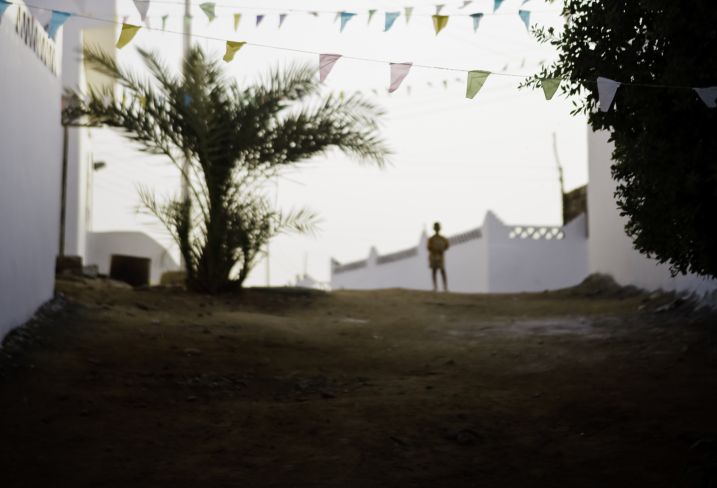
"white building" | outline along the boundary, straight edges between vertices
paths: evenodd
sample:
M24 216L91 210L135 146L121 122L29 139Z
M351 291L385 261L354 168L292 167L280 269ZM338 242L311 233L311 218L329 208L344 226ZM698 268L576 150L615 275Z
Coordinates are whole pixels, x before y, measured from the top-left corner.
M488 212L481 227L449 237L450 247L445 256L445 262L450 290L456 292L476 293L481 292L520 292L549 290L575 285L588 275L586 220L584 214L562 227L549 227L525 225L505 225L493 212ZM427 236L424 231L417 246L389 254L379 255L375 248L371 249L367 258L359 261L342 264L332 260L331 269L331 288L336 289L404 288L426 290L432 289L430 271L428 267Z
M0 105L2 112L0 125L0 339L12 328L28 320L39 306L53 296L55 258L58 252L62 156L62 129L60 123L60 107L62 88L60 77L60 56L61 42L55 43L26 7L16 2L7 8L0 20Z
M108 273L110 254L127 254L151 258L151 281L157 283L163 271L177 269L177 264L161 245L142 232L92 232L93 139L99 129L76 127L67 128L65 145L61 115L62 95L66 89L84 91L90 86L111 85L111 80L86 68L81 55L83 46L96 45L113 54L117 37L116 2L112 0L85 2L74 0L32 0L30 8L20 0L13 0L0 17L0 105L3 111L0 120L0 266L0 341L9 330L28 320L39 306L53 296L55 267L55 259L59 254L81 256L85 264L97 264L101 272ZM44 29L53 10L84 14L71 17L51 40ZM67 148L64 222L61 218L63 177L63 151ZM112 20L101 22L89 18Z
M717 281L690 274L672 277L668 267L637 252L624 230L626 219L621 217L613 196L617 185L610 174L612 146L608 141L609 132L594 132L588 128L588 146L589 182L588 186L589 242L589 273L601 273L611 275L619 284L636 286L645 289L694 293L701 295L717 290Z

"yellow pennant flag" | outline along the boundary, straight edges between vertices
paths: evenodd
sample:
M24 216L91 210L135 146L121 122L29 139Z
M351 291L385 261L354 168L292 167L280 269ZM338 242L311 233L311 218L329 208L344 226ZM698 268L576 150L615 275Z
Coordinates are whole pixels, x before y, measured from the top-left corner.
M234 14L234 31L236 31L237 30L240 23L241 17L241 13L238 13Z
M444 28L445 28L448 22L449 17L446 15L434 15L432 16L434 28L436 35Z
M478 70L468 71L466 98L474 99L474 97L482 87L491 72Z
M120 49L130 43L138 31L142 27L135 25L123 23L121 33L116 45L117 48Z
M247 42L227 41L226 44L226 52L223 59L226 63L231 62L234 58L235 55Z

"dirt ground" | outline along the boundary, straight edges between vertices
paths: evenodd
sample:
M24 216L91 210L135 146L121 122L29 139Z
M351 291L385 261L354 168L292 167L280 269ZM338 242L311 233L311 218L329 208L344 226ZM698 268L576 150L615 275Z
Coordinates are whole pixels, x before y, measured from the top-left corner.
M57 289L64 295L29 325L10 335L0 353L0 484L4 487L497 487L660 487L703 486L709 469L717 469L717 362L717 319L662 296L648 296L628 290L583 288L553 293L511 295L463 295L395 290L327 293L281 289L252 289L238 295L205 297L174 289L134 290L106 280L59 280Z

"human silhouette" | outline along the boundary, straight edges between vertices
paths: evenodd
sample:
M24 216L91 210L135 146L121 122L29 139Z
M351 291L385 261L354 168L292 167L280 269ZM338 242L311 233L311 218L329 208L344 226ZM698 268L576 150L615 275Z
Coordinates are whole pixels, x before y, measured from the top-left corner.
M440 235L441 224L437 222L432 226L435 232L428 240L427 247L429 254L429 267L431 268L432 274L433 290L437 292L437 272L440 271L442 279L444 291L447 291L447 280L444 259L444 253L450 246L448 239Z

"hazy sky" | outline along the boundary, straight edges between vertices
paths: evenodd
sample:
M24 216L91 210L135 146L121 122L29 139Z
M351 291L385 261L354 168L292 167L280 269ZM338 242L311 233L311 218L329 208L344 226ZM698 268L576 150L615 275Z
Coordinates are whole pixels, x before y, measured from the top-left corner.
M363 259L374 245L381 254L416 245L421 231L439 219L448 235L480 226L486 211L491 208L505 222L519 224L560 224L560 197L552 137L555 132L568 190L587 181L586 129L584 118L569 115L571 104L559 95L548 103L540 90L517 89L522 77L491 75L474 100L465 99L465 72L414 67L396 93L388 95L389 60L465 70L478 69L526 76L537 71L539 63L554 58L552 50L531 39L517 13L518 8L533 11L532 22L560 26L559 5L532 0L520 7L521 0L506 0L496 15L485 15L478 32L473 34L471 12L492 12L493 0L478 0L461 10L462 1L447 3L441 14L451 15L448 26L436 37L431 26L435 3L418 0L362 2L344 1L218 0L216 20L210 25L195 0L193 29L195 34L319 53L333 53L382 60L376 63L341 58L326 81L326 90L362 91L386 110L383 133L394 153L389 166L383 169L357 163L338 153L301 163L267 188L283 210L305 206L321 214L321 224L316 236L282 235L271 242L270 284L286 284L306 267L313 277L328 281L330 256L342 261ZM105 131L95 134L95 160L107 161L107 167L95 174L94 230L139 229L167 242L158 226L148 217L136 215L136 184L146 184L164 195L176 191L180 180L164 161L135 152L121 137ZM227 66L227 74L249 81L273 65L305 61L318 67L318 55L248 45ZM139 32L132 44L158 49L175 67L181 54L182 36L145 30ZM167 31L181 31L182 6L178 0L153 1L149 13L151 26L159 28L162 15L169 14ZM340 34L338 21L334 20L337 9L359 13ZM197 38L195 42L221 59L224 43ZM120 1L120 16L129 15L128 22L140 22L131 1ZM402 11L390 32L383 33L384 11ZM250 284L266 284L266 266L261 262L249 280ZM131 45L119 52L119 62L138 64ZM243 13L238 32L233 31L233 13ZM403 6L416 7L407 26ZM277 29L279 12L290 13L281 29ZM369 8L379 9L369 26L366 13ZM322 11L318 18L291 9ZM260 27L255 27L256 14L267 14Z

